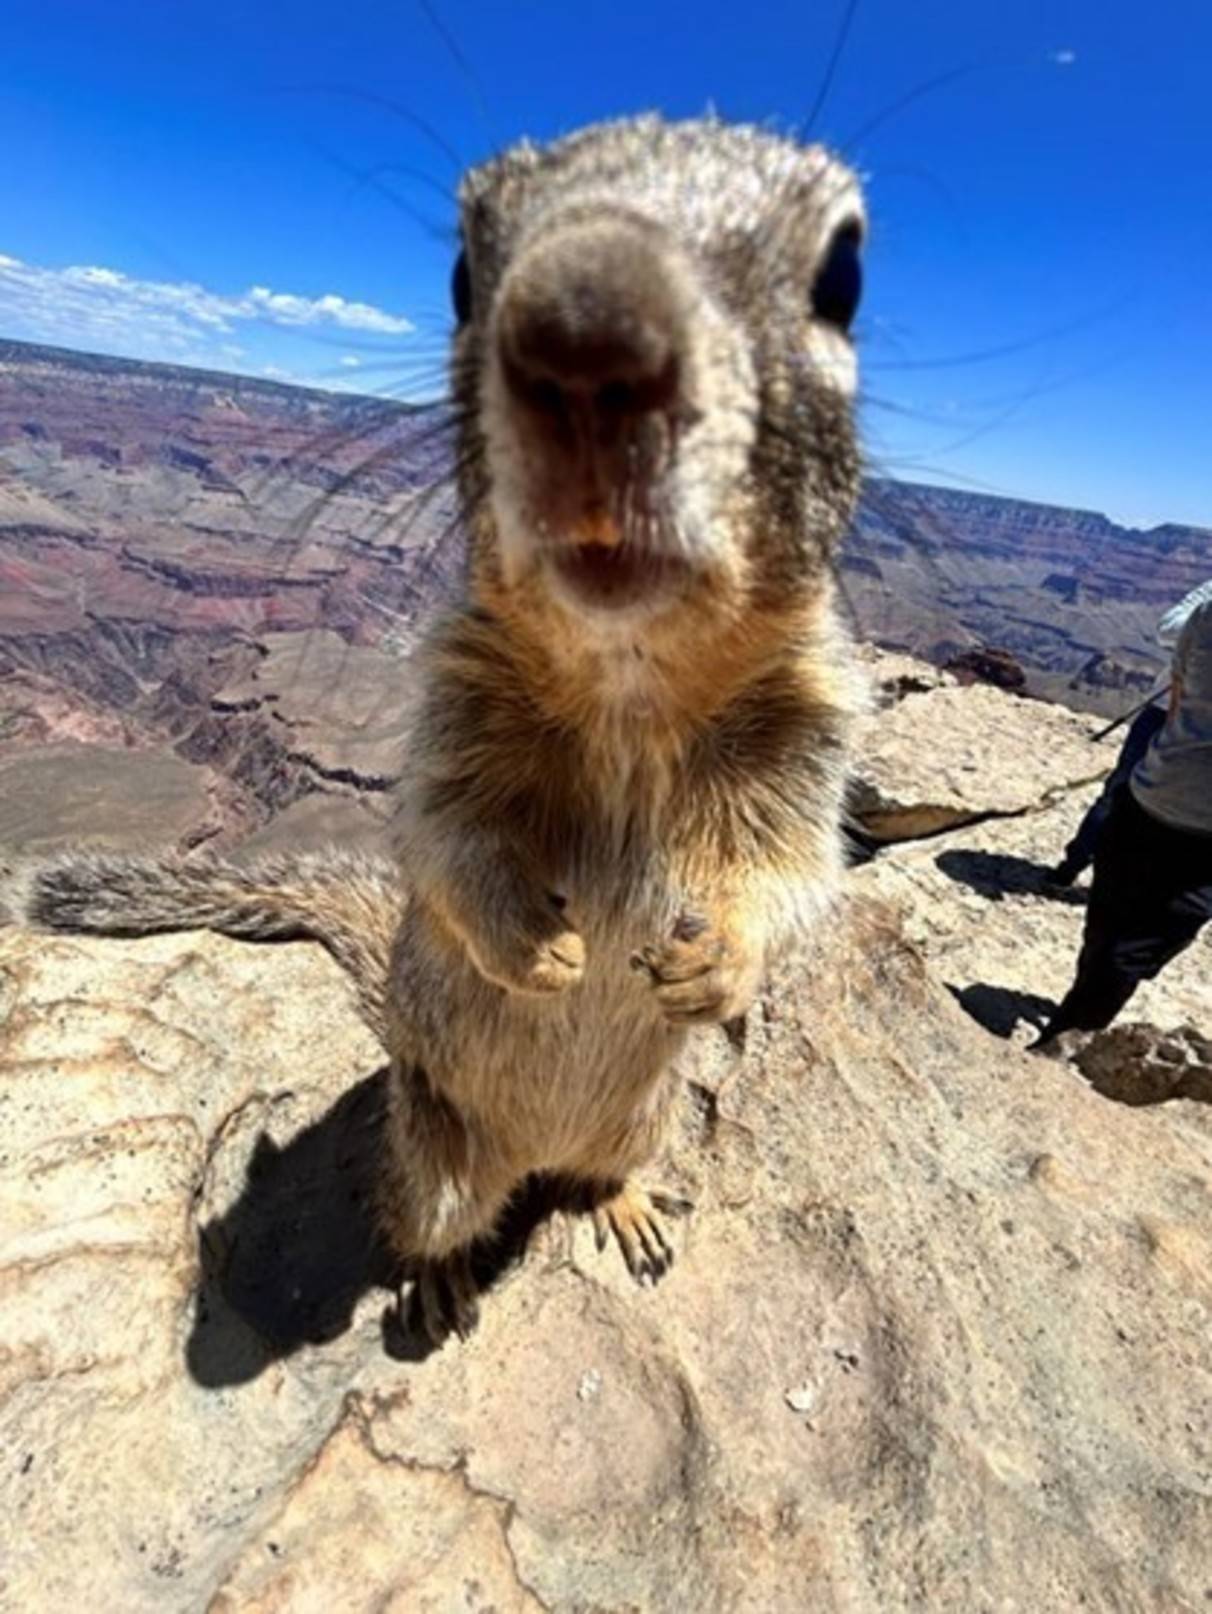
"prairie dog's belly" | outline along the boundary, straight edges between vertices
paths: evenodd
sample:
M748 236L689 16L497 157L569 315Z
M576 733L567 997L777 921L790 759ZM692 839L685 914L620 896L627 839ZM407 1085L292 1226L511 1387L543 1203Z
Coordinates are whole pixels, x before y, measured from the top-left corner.
M671 1060L683 1044L687 1032L666 1022L645 977L628 968L626 958L587 971L583 982L556 1001L509 999L503 1009L525 1049L520 1065L508 1058L495 1067L492 1100L495 1112L508 1117L508 1126L535 1147L535 1167L557 1171L583 1156L588 1139L613 1139L643 1116L654 1102Z
M463 1113L477 1116L494 1137L506 1139L527 1158L528 1169L558 1170L582 1157L588 1140L616 1135L656 1100L663 1073L686 1039L685 1030L670 1025L660 1012L648 974L630 964L638 948L661 934L669 906L661 900L639 913L576 914L586 946L586 971L580 983L550 998L512 994L484 980L461 949L443 947L440 957L419 931L396 964L396 1022L432 1079Z

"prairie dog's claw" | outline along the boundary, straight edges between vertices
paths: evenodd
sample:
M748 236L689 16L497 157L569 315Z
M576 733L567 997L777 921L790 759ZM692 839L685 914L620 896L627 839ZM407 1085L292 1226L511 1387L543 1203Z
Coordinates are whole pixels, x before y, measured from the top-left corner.
M597 1248L603 1252L611 1235L616 1239L630 1274L640 1283L656 1283L668 1270L674 1260L674 1250L663 1227L658 1208L669 1214L682 1214L689 1209L689 1202L661 1194L651 1194L636 1186L626 1183L621 1190L595 1208L593 1215Z
M453 1331L465 1342L479 1322L478 1292L467 1251L458 1251L443 1260L425 1262L418 1272L413 1293L413 1303L422 1330L434 1347L442 1345Z

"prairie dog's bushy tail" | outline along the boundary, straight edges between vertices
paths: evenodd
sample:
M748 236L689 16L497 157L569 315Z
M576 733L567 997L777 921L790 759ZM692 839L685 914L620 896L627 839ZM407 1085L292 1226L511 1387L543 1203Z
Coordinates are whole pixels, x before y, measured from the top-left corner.
M336 850L266 856L244 865L213 857L137 856L80 850L39 861L0 865L0 922L23 923L38 930L132 936L197 928L252 940L314 939L324 945L352 978L364 1018L381 1039L384 1034L384 1002L391 946L406 901L398 870L387 858Z

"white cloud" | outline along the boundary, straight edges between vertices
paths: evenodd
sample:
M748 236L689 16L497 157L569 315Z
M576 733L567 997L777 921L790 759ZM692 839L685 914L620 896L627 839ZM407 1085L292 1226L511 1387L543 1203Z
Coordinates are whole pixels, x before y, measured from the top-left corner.
M240 326L260 325L297 330L309 327L398 336L414 330L406 317L330 293L315 298L254 285L240 295L222 295L194 283L141 280L102 266L71 266L60 269L43 268L0 254L0 330L53 342L125 344L178 356L237 332Z
M329 294L313 299L285 293L275 293L266 287L252 287L241 302L256 314L278 324L294 326L329 323L341 329L367 331L385 334L404 334L413 329L411 322L364 303L348 301L337 295Z
M1050 58L1055 65L1065 67L1073 65L1077 60L1077 52L1069 47L1052 51Z
M342 355L339 361L341 365L347 368L359 368L362 362L360 358L354 355Z

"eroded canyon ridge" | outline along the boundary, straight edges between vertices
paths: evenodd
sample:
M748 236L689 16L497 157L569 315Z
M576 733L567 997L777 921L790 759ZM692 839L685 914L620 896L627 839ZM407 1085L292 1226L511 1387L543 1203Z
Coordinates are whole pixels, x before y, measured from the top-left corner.
M0 842L39 846L89 833L124 842L303 841L375 830L394 766L417 626L449 590L462 562L453 499L445 481L452 435L441 411L209 372L0 341ZM1163 670L1153 633L1158 613L1212 570L1212 530L1167 525L1139 532L1091 512L873 479L840 566L846 598L862 637L1079 707L1114 712L1148 691Z

